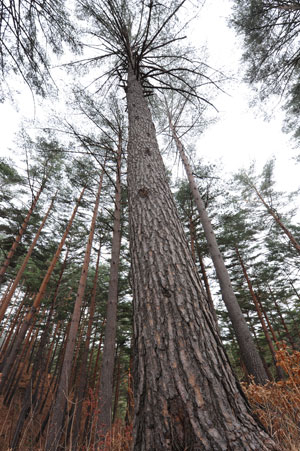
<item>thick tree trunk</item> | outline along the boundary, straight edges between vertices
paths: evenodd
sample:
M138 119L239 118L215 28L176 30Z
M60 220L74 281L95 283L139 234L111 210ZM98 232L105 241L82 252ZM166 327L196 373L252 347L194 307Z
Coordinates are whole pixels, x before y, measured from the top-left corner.
M85 255L76 298L74 308L72 315L70 330L68 336L59 384L49 426L45 448L46 451L56 451L59 445L64 419L65 408L68 397L69 387L69 382L74 354L77 333L79 325L82 303L86 286L91 251L92 247L95 228L98 211L104 171L102 171L99 183L90 229Z
M247 368L248 373L254 376L256 383L263 384L267 382L268 378L263 366L262 362L247 324L234 293L230 278L216 239L214 232L203 201L201 197L193 175L192 170L182 144L178 137L170 115L169 113L169 122L173 137L185 168L191 191L196 205L207 242L209 251L215 268L221 291L222 297L227 309L239 346L242 358Z
M119 272L121 237L121 165L122 137L120 132L118 143L117 162L117 171L115 187L115 204L112 243L109 284L104 341L100 375L99 404L99 414L97 426L97 439L102 442L111 427L113 400L113 381L115 357L115 347L117 323L118 282Z
M3 298L1 301L0 316L0 323L5 315L6 310L13 295L17 287L25 269L29 259L36 244L50 212L53 206L54 198L53 198L47 211L40 226L30 247L27 252L26 256L17 274L9 291Z
M133 451L167 450L259 450L276 449L274 444L251 415L248 406L230 366L207 303L202 294L199 275L192 258L167 180L163 163L158 147L154 125L140 83L129 66L127 93L129 124L128 169L129 213L134 302L134 329L135 351L134 376L135 410Z
M27 227L29 221L38 201L41 194L45 186L45 183L42 183L39 190L36 195L35 195L29 210L21 226L8 254L7 255L5 260L0 269L0 284L3 282L4 276L14 254L18 246Z

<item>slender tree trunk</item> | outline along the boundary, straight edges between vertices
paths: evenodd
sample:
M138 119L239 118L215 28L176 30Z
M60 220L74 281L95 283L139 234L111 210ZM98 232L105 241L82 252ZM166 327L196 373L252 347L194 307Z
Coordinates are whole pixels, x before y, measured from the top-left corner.
M41 194L45 186L45 183L42 183L39 190L36 195L35 195L29 210L26 217L23 222L8 254L3 264L0 269L0 284L3 282L4 276L14 254L19 244L26 229L31 216L35 208Z
M94 361L94 357L96 349L96 343L97 335L95 330L94 332L94 336L92 342L88 360L87 373L88 383L90 386L91 382L91 378L92 368Z
M49 365L50 370L53 363L54 355L58 356L57 357L56 362L54 366L54 370L50 373L52 374L51 381L49 387L39 408L39 413L42 415L46 407L47 408L43 421L41 421L42 426L37 436L35 441L38 442L39 438L43 433L48 423L53 404L55 400L55 394L57 390L58 381L59 377L59 370L64 357L66 345L70 328L70 322L69 322L66 329L65 333L61 333L62 338L62 342L60 348L56 353L59 342L60 337L57 339L53 355L52 356L52 360ZM51 404L46 402L50 396L51 398ZM50 404L50 407L47 406Z
M54 337L58 337L59 339L59 332L61 324L59 320L58 323L57 323L53 334L53 338L49 348L48 353L46 360L46 363L43 368L45 375L42 385L41 391L41 395L36 410L38 413L42 413L42 406L44 402L45 396L46 398L45 391L45 386L47 391L48 392L50 385L48 381L49 375L50 377L49 371L51 358L52 356L55 352L57 344L57 342Z
M23 401L23 406L17 424L11 444L11 449L16 449L18 445L21 432L29 412L31 412L31 415L35 415L39 407L38 402L40 405L42 400L38 398L39 393L41 399L43 390L48 373L48 369L50 358L50 352L47 359L43 358L45 352L51 327L51 322L56 301L63 274L66 266L69 250L67 250L56 287L52 299L52 301L48 316L35 358L31 375L28 383L26 389ZM57 323L54 336L58 332L59 323ZM53 349L53 342L50 349ZM43 363L46 359L46 365Z
M235 247L236 253L239 261L242 268L243 273L248 286L251 297L254 303L255 309L259 318L267 343L269 347L272 358L277 376L279 379L283 379L283 373L280 367L277 366L276 357L276 352L266 324L264 320L262 312L260 307L259 302L253 288L251 281L249 277L244 263L239 251L237 247Z
M99 363L100 357L102 349L102 342L103 338L106 319L104 319L101 326L101 331L100 335L98 348L96 360L95 364L91 381L91 388L94 389L96 385L97 379L97 372L100 376ZM97 395L95 396L98 396L98 392Z
M7 285L7 286L3 294L2 299L4 299L9 291L12 285L13 281L12 279Z
M27 290L24 295L22 300L17 311L14 316L13 321L11 317L10 319L12 320L10 327L3 341L3 343L0 349L0 362L1 360L0 368L0 372L2 369L2 355L5 355L7 349L11 341L12 336L15 331L16 325L19 322L20 325L20 318L21 312L23 308L28 294L28 290ZM24 316L24 311L23 314Z
M39 308L45 292L52 273L54 269L63 247L77 212L80 203L86 188L85 186L82 190L67 226L64 234L49 267L38 292L34 299L32 307L26 315L19 332L9 353L9 355L5 356L5 360L3 369L2 380L0 386L0 393L1 393L6 383L6 380L9 374L14 361L20 349L27 330L31 323L34 316Z
M26 256L19 270L7 295L3 297L0 310L0 323L5 315L6 310L13 295L17 287L25 269L29 259L36 244L50 212L53 206L54 198L53 198L47 211L40 226L30 247L27 252Z
M294 292L299 300L300 300L300 295L298 291L296 289L293 283L289 277L289 280L290 284L293 289Z
M33 417L36 414L37 406L39 400L38 396L40 392L41 385L46 376L45 370L43 366L44 355L46 348L49 334L50 324L52 317L52 309L50 309L44 331L40 340L37 352L35 358L30 379L26 387L21 411L17 422L12 440L10 444L11 449L13 450L17 449L24 424L30 412Z
M99 183L91 225L81 274L70 327L61 373L60 380L52 413L46 440L45 451L56 451L59 445L63 425L65 408L68 396L69 386L69 378L70 378L77 333L80 319L81 308L87 280L89 263L98 211L101 190L104 172L102 171Z
M99 367L100 356L102 351L102 344L106 320L104 319L100 328L101 331L99 339L98 351L97 352L96 360L90 384L92 400L92 402L89 407L86 424L85 426L86 436L89 436L91 443L95 443L95 435L97 427L97 421L98 409L97 407L98 403L98 399L100 384L100 379L101 375Z
M213 301L210 288L206 270L204 262L200 251L199 245L197 242L196 246L198 259L200 264L201 272L203 279L209 306L210 306L210 310L215 320L216 325L218 325L218 320Z
M255 185L254 185L249 181L248 180L249 185L255 192L257 196L260 200L261 202L267 210L270 215L271 215L282 230L289 239L291 243L298 252L300 253L300 245L292 234L288 229L282 222L279 216L271 206L267 204L261 194L258 190Z
M11 378L12 381L14 381L14 386L12 383L6 393L5 400L5 404L9 405L14 397L22 377L25 377L26 369L26 365L30 359L31 354L32 356L32 351L35 346L41 320L36 326L36 330L33 336L33 330L36 324L33 324L26 338L25 342L24 347L20 356L17 360L15 364L15 368L16 368L14 377Z
M192 170L182 144L177 135L175 127L172 122L172 119L169 113L169 122L173 137L185 168L190 187L200 218L203 227L209 250L216 272L220 286L222 297L227 309L239 346L242 358L247 368L248 373L254 376L256 383L263 384L267 382L268 378L263 366L262 362L247 324L234 293L230 278L221 253L210 221L193 175Z
M190 241L191 251L194 262L196 262L195 244L196 237L195 230L195 226L193 220L192 213L189 217L189 223L190 237Z
M249 313L248 311L247 316L248 322L250 325L250 329L255 339L257 347L260 353L263 364L266 372L270 381L273 381L274 379L274 378L264 357L263 352L259 344L259 341L257 336L256 331L253 324L252 323L252 318L250 318Z
M260 309L263 315L268 326L268 328L272 336L274 342L276 346L276 348L278 348L277 344L278 340L273 327L269 319L269 317L264 307L263 306L259 296L256 295L256 298L258 302L259 306Z
M128 426L132 424L133 423L134 413L134 404L133 385L132 368L133 364L132 347L131 345L131 353L128 371L127 386L127 405L125 417L125 424Z
M290 333L286 323L281 312L281 310L279 304L278 304L274 295L269 285L268 287L268 291L269 289L270 294L275 306L277 312L279 316L284 329L292 348L293 349L295 350L295 344L293 339Z
M119 272L120 253L121 241L121 165L122 137L121 132L119 132L115 190L115 204L111 254L110 271L105 330L103 350L101 365L100 376L99 405L99 413L97 425L97 440L102 447L100 442L104 439L111 426L113 402L113 381L115 357L115 347L117 323L118 282Z
M275 445L250 414L249 408L231 368L206 300L202 294L199 275L192 258L167 180L162 158L159 152L154 125L139 81L129 64L127 91L129 122L128 165L129 217L134 301L134 335L135 349L134 378L135 410L133 451L188 449L190 451L203 450L260 450L275 449Z
M88 382L88 368L87 364L88 360L88 356L90 349L90 344L92 328L94 318L96 299L96 295L98 279L99 269L99 265L101 250L101 245L98 251L97 258L96 267L93 284L90 307L88 327L87 329L86 338L84 342L84 348L80 368L80 372L77 392L75 401L77 405L73 427L72 448L75 451L76 451L80 433L80 427L82 420L82 405L85 398L86 389Z
M115 380L115 390L114 403L113 412L112 423L116 422L118 409L119 399L120 390L121 372L121 351L119 351L117 355L116 375Z
M15 298L14 306L18 305L19 297L20 299L21 294L24 294L23 285L23 283L21 283L21 284ZM0 337L1 337L3 332L7 329L8 322L9 323L11 323L11 315L7 315L7 317L5 323L2 324L0 330L1 328ZM4 300L8 293L13 283L13 280L12 280L2 298L2 300ZM26 290L26 294L27 294L29 290L27 288ZM13 310L12 312L12 316L13 314Z

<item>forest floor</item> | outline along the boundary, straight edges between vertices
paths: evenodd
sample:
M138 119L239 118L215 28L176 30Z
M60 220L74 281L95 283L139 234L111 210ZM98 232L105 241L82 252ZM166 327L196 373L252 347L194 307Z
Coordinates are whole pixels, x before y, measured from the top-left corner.
M271 436L283 451L300 451L300 351L292 351L283 345L279 349L276 354L277 363L285 371L285 379L269 382L263 386L252 383L248 384L241 384L254 412ZM21 371L18 381L11 389L14 394L12 401L8 407L8 400L0 396L0 451L9 451L22 409L22 405L26 388L30 380L30 374ZM22 451L43 451L45 443L45 433L39 434L53 402L53 397L50 390L45 404L36 415L30 409L25 423L22 429L19 444L16 449ZM127 451L131 450L132 434L132 425L126 426L123 421L117 419L105 441L105 451ZM93 451L94 434L84 439L84 422L87 415L87 404L83 409L81 433L81 442L86 443L79 447L80 451ZM44 393L51 387L51 375L44 383L43 389ZM69 450L70 446L61 446L60 450ZM93 416L97 417L96 412Z

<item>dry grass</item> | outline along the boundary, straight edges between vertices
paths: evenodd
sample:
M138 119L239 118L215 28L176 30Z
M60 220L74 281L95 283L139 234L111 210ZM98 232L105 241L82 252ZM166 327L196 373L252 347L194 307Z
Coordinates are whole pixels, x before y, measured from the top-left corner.
M300 451L300 351L291 351L286 345L282 344L277 354L277 363L282 367L286 374L286 379L278 382L270 382L264 386L254 384L253 382L248 385L243 383L243 388L255 413L266 428L274 440L283 451ZM105 438L102 449L105 451L130 451L132 442L132 425L127 426L121 421L117 421ZM13 404L13 408L1 408L0 425L2 422L2 430L0 427L0 448L6 450L21 406L21 399L17 397ZM93 445L95 438L93 431L86 440L86 446L79 447L81 451L93 451L96 447ZM25 446L21 449L42 450L41 443L34 446ZM92 404L91 409L96 418L97 407ZM23 431L23 440L27 441L28 437L28 431Z
M126 426L123 422L119 420L114 423L111 430L107 435L105 439L105 444L103 447L103 451L130 451L132 442L132 425Z
M280 344L276 356L278 364L282 367L286 374L286 379L278 382L270 382L263 386L252 383L248 385L243 384L243 388L255 413L278 445L285 451L299 451L300 447L300 351L292 351L284 344Z

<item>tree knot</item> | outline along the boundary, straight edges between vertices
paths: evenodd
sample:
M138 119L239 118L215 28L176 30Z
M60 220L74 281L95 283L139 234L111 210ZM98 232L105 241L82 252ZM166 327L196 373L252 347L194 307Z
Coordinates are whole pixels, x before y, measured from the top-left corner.
M144 198L148 197L149 193L149 190L146 188L145 187L141 188L138 192L139 196L143 198Z
M172 294L171 290L170 290L161 284L161 289L163 296L168 297L166 298L170 298L172 295Z

